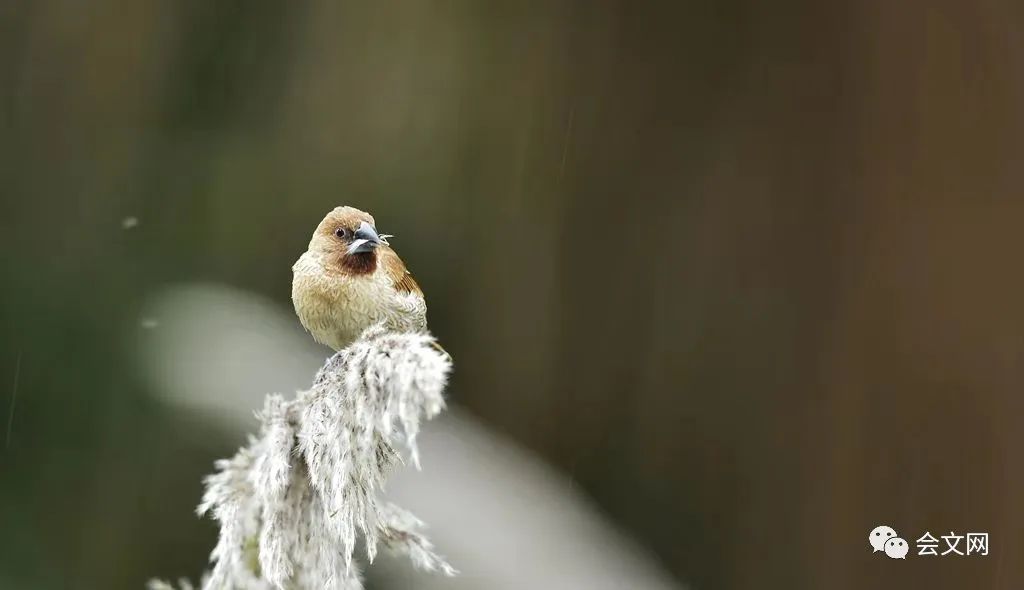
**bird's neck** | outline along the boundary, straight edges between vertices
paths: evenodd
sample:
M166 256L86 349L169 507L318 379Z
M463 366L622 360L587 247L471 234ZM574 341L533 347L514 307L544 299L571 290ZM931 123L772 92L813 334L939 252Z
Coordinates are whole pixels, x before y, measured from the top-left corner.
M375 251L364 252L353 254L343 255L341 261L341 265L351 273L357 275L362 275L371 274L376 270L377 264L377 256Z

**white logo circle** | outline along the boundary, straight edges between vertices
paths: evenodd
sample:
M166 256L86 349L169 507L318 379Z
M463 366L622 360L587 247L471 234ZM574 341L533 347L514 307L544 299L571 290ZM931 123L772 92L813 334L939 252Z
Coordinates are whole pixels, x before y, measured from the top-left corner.
M898 537L894 537L885 542L884 547L884 551L887 556L894 559L905 559L909 550L909 544L903 539Z
M892 527L882 525L874 528L869 535L869 542L874 552L883 551L886 542L891 539L897 537L897 533Z

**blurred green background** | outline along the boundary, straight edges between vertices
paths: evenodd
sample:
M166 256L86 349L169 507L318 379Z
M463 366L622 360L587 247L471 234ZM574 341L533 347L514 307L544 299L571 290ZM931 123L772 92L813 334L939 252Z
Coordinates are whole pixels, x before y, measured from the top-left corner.
M141 305L154 290L183 281L211 281L248 289L289 305L290 269L324 212L342 203L372 211L428 294L432 329L458 361L451 398L564 471L611 519L693 588L1019 588L1023 584L1024 368L1022 144L1024 91L1024 5L1008 0L897 2L548 0L543 2L138 0L0 2L0 433L0 586L7 588L139 588L150 575L199 574L215 538L214 525L191 516L213 459L231 452L239 441L151 399L135 362ZM891 562L869 554L866 532L882 523L915 531L988 531L991 556Z

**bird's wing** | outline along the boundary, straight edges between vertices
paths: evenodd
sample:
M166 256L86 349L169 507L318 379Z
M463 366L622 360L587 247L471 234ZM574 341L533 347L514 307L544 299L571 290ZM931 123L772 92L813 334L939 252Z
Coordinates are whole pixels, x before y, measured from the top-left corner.
M390 279L395 289L400 292L408 294L413 294L423 298L423 293L421 289L397 254L389 248L382 248L379 253L382 268Z

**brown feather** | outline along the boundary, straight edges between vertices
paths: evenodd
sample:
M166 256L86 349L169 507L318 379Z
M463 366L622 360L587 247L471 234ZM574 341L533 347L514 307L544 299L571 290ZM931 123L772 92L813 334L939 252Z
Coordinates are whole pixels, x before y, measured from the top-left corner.
M419 286L397 254L388 247L382 247L378 249L378 256L381 267L387 274L396 290L405 293L410 293L418 295L422 297L423 293Z

